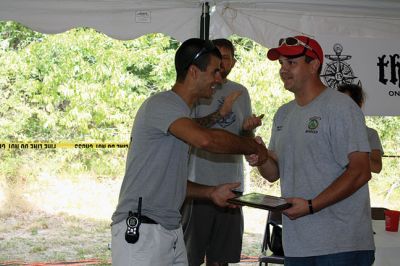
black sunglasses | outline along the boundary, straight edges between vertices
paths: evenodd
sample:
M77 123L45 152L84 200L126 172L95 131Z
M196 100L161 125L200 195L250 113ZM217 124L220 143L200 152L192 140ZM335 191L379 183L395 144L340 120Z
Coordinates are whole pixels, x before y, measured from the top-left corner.
M195 55L191 61L189 62L185 68L186 69L190 67L190 65L194 64L195 61L203 55L208 54L206 53L211 53L215 51L217 51L219 52L218 48L210 41L206 41L204 45Z
M318 60L320 60L319 56L318 55L312 48L312 47L298 39L293 37L289 37L287 38L283 38L279 40L279 46L285 45L288 46L299 46L299 45L304 47L305 48L309 50L315 54ZM307 43L309 40L310 39L307 39Z

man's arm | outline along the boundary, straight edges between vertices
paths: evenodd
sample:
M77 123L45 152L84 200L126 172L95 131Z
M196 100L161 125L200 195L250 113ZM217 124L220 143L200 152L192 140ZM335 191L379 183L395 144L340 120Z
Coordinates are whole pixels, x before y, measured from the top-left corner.
M268 151L268 159L261 165L257 166L258 170L262 177L263 177L270 182L274 182L278 180L280 176L279 175L279 170L277 157L275 153L271 151Z
M376 173L380 173L382 169L382 155L381 150L377 149L373 149L369 155L370 159L370 162L371 172Z
M365 152L354 152L349 155L349 163L345 172L340 176L329 186L311 201L314 212L319 211L344 199L350 196L363 186L371 179L371 175L369 163L369 154ZM291 219L296 219L305 215L310 214L310 212L307 199L297 198L288 198L287 201L292 204L292 207L282 212Z
M382 169L382 159L383 151L381 141L378 133L375 129L367 127L368 139L370 144L371 150L370 155L369 153L370 161L371 172L375 173L379 173Z
M227 115L232 111L232 107L237 98L243 93L240 91L234 91L228 95L225 99L223 105L216 111L204 117L198 118L194 118L194 122L195 121L200 125L204 127L209 128L213 126L216 122Z
M218 120L222 119L224 116L219 110L216 111L204 117L198 118L194 118L193 120L197 122L200 125L204 127L209 128L216 124Z
M259 159L258 163L261 164L267 159L267 150L263 145L256 142L254 138L244 137L238 136L227 131L219 129L208 129L199 125L191 119L187 118L179 118L170 125L169 130L176 137L195 147L216 153L237 154L243 154L247 155L252 154L256 154Z
M198 184L187 180L187 191L186 198L203 199L207 199L211 201L218 206L223 207L238 207L234 205L227 202L227 200L235 197L236 195L232 190L240 186L240 182L222 184L215 186L209 186Z

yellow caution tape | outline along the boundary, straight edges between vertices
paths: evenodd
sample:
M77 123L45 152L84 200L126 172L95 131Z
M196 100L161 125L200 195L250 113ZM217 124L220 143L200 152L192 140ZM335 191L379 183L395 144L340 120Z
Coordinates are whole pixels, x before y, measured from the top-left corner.
M4 143L0 143L0 149L55 149L62 148L85 149L97 149L120 148L129 148L129 143L99 143L77 142L72 143L70 142L61 142L57 143L53 142L26 142Z

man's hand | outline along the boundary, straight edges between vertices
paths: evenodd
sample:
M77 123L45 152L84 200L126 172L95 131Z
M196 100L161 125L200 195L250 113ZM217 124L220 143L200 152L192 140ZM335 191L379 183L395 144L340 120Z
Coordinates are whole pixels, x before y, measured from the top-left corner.
M258 127L262 125L262 119L264 116L264 114L257 116L253 114L253 115L245 119L245 120L242 126L242 129L246 131L251 131Z
M257 154L246 155L245 158L248 162L250 166L259 166L263 164L264 162L268 160L268 151L265 146L265 144L262 139L262 138L258 136L254 138L255 141L263 147L263 149L261 148Z
M235 197L236 195L232 190L239 187L240 186L240 182L237 182L233 183L227 183L219 185L214 187L209 195L210 198L213 202L215 204L218 206L223 207L236 208L239 206L228 203L227 200Z
M294 220L301 217L309 214L309 209L307 200L306 200L302 198L287 198L286 201L292 205L291 207L283 211L284 216L285 215L292 220Z
M219 110L219 114L223 117L224 117L229 114L232 110L233 105L236 100L242 93L242 91L237 90L232 92L225 98L225 99L223 104Z
M247 162L248 162L250 166L256 166L256 165L258 161L258 156L256 154L252 154L250 155L246 155L245 158Z
M256 163L253 165L258 166L259 166L263 164L267 161L269 156L268 155L268 151L265 145L259 144L258 145L258 150L256 154L258 159Z

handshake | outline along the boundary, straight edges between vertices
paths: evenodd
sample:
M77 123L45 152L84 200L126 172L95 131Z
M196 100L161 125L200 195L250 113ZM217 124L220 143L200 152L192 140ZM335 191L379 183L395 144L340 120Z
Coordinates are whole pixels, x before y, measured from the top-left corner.
M266 162L268 159L268 151L261 137L257 136L254 139L254 141L258 144L257 147L257 153L248 155L245 155L245 158L249 164L249 165L254 166L259 166Z

